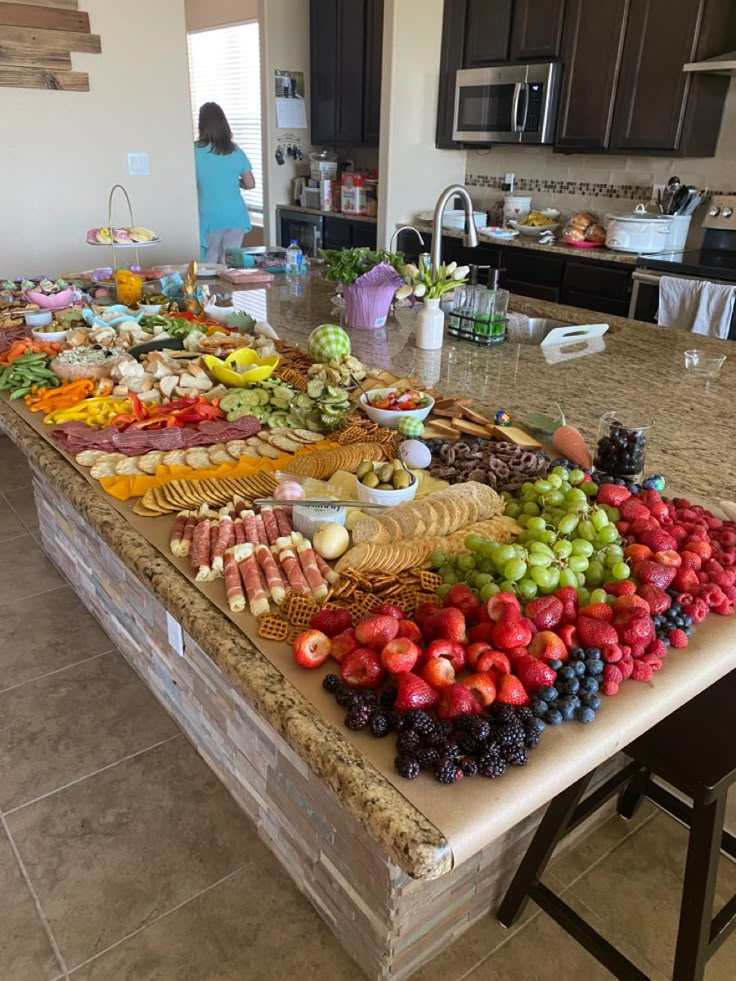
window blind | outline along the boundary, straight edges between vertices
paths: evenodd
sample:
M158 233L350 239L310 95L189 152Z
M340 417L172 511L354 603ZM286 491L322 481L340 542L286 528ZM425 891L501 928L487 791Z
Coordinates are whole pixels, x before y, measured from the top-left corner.
M197 138L198 115L200 106L207 101L217 102L225 112L232 130L234 140L245 152L251 163L256 183L254 190L241 192L255 223L262 223L263 196L260 71L259 30L258 23L254 21L239 25L190 33L188 39L190 86L194 138Z

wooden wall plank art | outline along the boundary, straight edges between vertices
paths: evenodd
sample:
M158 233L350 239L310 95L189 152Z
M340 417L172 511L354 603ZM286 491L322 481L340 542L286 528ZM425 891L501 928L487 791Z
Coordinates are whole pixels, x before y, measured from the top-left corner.
M101 41L99 35L90 34L89 14L78 10L78 0L0 0L0 87L16 87L80 92L89 90L89 78L86 72L72 71L71 52L101 53Z

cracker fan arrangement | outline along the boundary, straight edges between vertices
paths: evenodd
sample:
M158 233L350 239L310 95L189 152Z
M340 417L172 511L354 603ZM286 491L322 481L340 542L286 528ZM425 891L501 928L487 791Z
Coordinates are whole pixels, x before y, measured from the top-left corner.
M350 337L334 324L315 328L306 351L275 338L269 330L244 332L240 319L229 325L164 305L155 316L134 308L54 310L45 315L48 336L27 325L27 287L9 283L0 296L0 388L120 508L165 529L170 559L242 628L321 677L323 688L344 710L348 730L395 741L395 769L402 778L430 777L447 786L467 777L494 778L526 762L546 730L565 723L590 724L625 682L649 682L707 614L730 615L736 602L736 524L686 500L663 497L664 477L642 475L645 444L615 419L592 456L582 435L564 421L551 438L560 458L499 408L488 411L470 398L427 390L418 379L373 369L350 354Z

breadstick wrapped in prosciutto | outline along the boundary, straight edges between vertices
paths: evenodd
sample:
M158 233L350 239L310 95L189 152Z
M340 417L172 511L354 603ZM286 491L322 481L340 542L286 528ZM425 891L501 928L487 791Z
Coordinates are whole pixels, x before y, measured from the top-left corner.
M272 510L277 523L279 536L282 537L287 537L291 535L293 528L290 518L290 515L285 507L279 507Z
M252 510L247 509L240 512L244 527L246 543L259 544L257 521L255 514Z
M185 530L190 513L186 510L178 512L174 525L172 529L169 544L170 550L174 556L181 556Z
M330 584L336 583L340 578L339 574L335 572L322 557L315 551L315 559L317 566L325 580Z
M265 505L261 507L260 514L268 541L268 545L274 545L280 537L279 529L276 517L271 506Z
M234 557L238 565L244 586L250 611L255 618L269 613L269 601L261 577L258 563L255 556L255 546L249 543L233 548Z
M212 551L212 562L211 564L213 573L218 576L222 575L224 570L224 557L226 549L233 543L234 535L233 522L230 517L228 508L224 507L219 511L219 523L217 529L217 534Z
M233 506L232 508L235 512L237 516L242 516L243 512L248 511L248 506L246 501L240 496L236 495L233 499Z
M178 554L182 557L187 557L190 553L194 531L197 524L197 514L194 510L188 513L187 520L180 545L180 550Z
M234 554L234 549L230 548L226 550L224 557L224 576L227 599L230 610L234 613L242 612L245 608L245 595L242 587L240 570Z
M257 545L255 549L255 554L270 593L271 598L276 605L282 605L286 595L285 585L277 563L273 555L268 547L264 545Z
M256 524L258 543L266 545L272 544L269 541L264 524L262 516L258 515L256 518Z
M246 538L243 520L238 516L233 522L234 542L236 545L246 543Z
M301 568L290 538L280 538L275 545L279 562L287 578L291 590L299 595L310 595L311 590Z
M315 601L320 602L327 598L328 588L316 561L316 555L309 541L301 535L292 534L292 540L297 539L296 546L297 554L305 577Z
M207 505L201 505L196 527L193 534L192 548L190 554L191 567L197 570L196 581L208 581L211 577L211 525Z

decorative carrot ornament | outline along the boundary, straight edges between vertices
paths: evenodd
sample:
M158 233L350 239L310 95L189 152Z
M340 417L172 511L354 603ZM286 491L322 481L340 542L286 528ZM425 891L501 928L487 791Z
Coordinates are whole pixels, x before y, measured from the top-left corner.
M561 424L552 435L552 442L554 446L562 455L566 459L584 468L591 468L593 463L591 454L580 431L568 424L564 413L558 403L561 420Z

